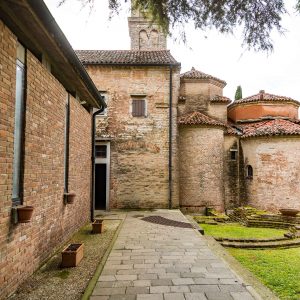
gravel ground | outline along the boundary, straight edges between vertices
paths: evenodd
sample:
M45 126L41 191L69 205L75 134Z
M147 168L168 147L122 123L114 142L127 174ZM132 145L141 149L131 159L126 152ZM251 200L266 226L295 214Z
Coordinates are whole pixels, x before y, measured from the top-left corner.
M8 300L34 300L49 299L58 300L62 299L66 300L81 299L82 296L89 281L92 277L98 265L110 244L120 222L119 220L104 220L104 232L101 234L91 234L92 225L90 224L82 228L72 237L71 242L84 242L84 257L79 266L72 268L60 268L61 258L61 253L59 252L56 254L44 265L22 284L20 285L18 289Z

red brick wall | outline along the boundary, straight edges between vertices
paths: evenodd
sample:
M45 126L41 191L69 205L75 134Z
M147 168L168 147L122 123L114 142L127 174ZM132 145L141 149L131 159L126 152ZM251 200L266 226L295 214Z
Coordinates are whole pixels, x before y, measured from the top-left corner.
M64 179L64 146L65 104L67 97L67 93L63 87L41 64L28 50L27 55L27 96L26 113L25 146L24 185L24 204L35 206L31 223L14 225L10 222L12 203L12 173L14 118L16 59L16 39L10 31L0 22L0 89L1 107L0 130L0 161L1 165L0 178L0 294L0 299L5 297L11 292L28 276L59 246L79 227L88 221L90 209L91 132L91 116L75 99L71 97L70 130L70 174L69 187L77 193L74 205L63 205Z

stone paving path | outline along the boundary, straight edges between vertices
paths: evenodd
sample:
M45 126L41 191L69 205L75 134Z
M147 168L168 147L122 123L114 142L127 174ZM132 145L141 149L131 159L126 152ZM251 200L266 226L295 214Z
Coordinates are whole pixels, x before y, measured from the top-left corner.
M151 212L128 212L122 228L100 276L90 299L95 300L116 300L120 299L153 300L244 300L256 299L248 292L245 284L241 282L225 263L209 249L205 240L193 228L181 228L155 224L143 221L141 215L146 216L157 215L177 221L187 222L186 218L177 210L158 210Z

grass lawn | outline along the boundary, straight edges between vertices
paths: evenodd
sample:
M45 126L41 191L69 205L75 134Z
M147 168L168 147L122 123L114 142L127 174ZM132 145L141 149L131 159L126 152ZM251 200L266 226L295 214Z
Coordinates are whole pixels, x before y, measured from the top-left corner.
M258 277L261 281L278 295L280 299L289 300L300 300L300 248L265 250L251 250L228 248L226 249L245 267Z
M199 225L204 229L205 235L210 235L215 237L230 238L265 238L282 237L286 230L277 229L263 228L258 228L246 227L237 223L235 224L220 224L216 225L204 224Z

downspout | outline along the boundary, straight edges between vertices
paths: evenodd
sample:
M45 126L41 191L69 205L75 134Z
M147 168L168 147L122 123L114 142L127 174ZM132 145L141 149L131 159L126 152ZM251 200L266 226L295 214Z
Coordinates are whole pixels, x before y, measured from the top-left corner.
M65 127L65 156L64 154L65 159L64 164L65 168L64 173L64 202L66 205L68 195L69 171L69 143L70 123L70 94L68 91L67 97L67 101L65 107L66 116Z
M95 195L95 149L96 129L96 116L102 112L103 112L105 108L102 104L101 107L101 108L92 114L92 154L91 158L92 162L91 181L91 219L92 223L94 221L94 217ZM103 96L102 100L104 98Z
M169 209L172 209L172 115L173 117L172 108L172 96L173 84L172 75L173 71L172 69L172 65L170 65L170 69L169 88L169 164L168 168L169 174L169 200Z

